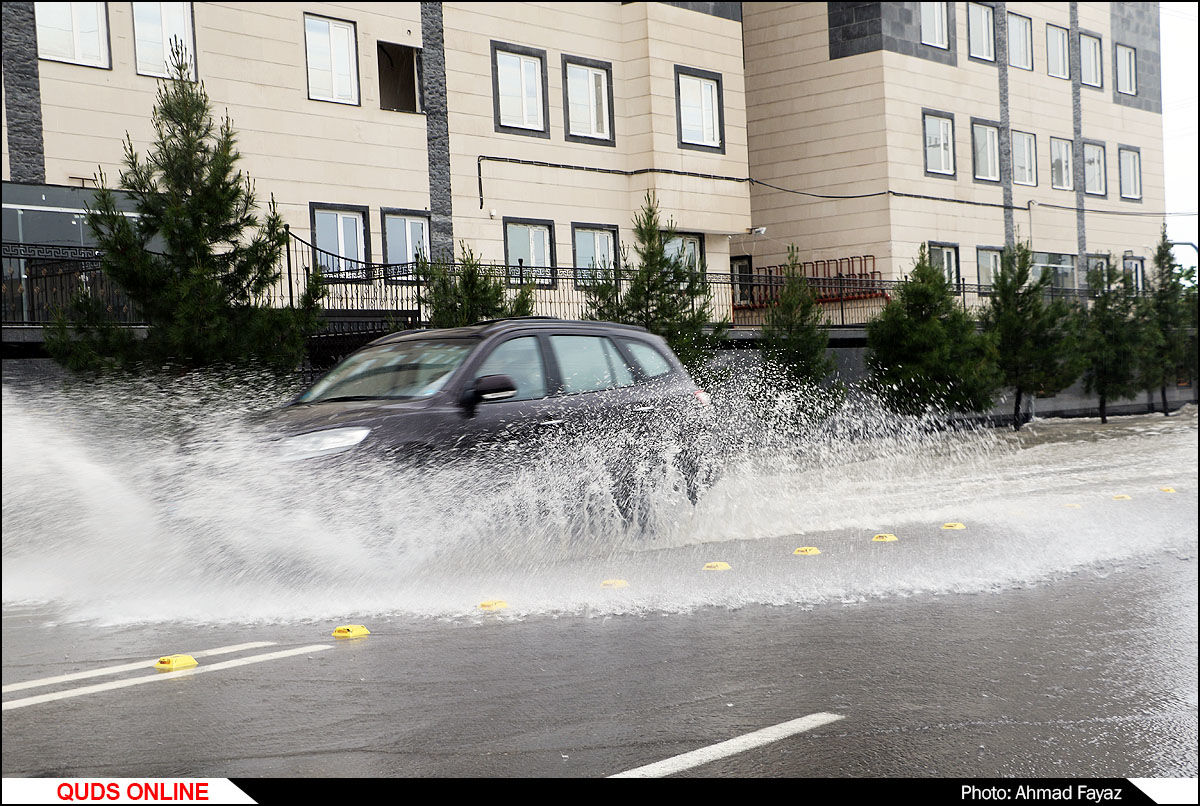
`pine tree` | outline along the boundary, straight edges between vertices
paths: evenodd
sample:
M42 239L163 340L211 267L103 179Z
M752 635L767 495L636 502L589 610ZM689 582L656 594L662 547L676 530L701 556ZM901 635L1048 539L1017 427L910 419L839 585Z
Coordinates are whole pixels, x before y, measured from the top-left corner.
M275 287L287 235L273 198L260 221L253 183L236 167L240 159L232 122L227 115L217 129L204 85L189 79L189 60L181 44L172 42L171 77L160 82L151 119L156 139L144 160L127 134L119 186L134 199L137 215L130 218L117 209L116 198L102 170L97 179L99 188L86 216L102 254L102 269L141 309L149 327L145 340L112 336L115 328L81 295L47 332L47 348L59 361L75 368L113 366L205 365L254 362L282 371L292 371L303 359L307 337L321 326L317 305L322 293L318 277L312 277L297 309L270 307L267 297Z
M1150 294L1139 307L1142 337L1139 352L1139 384L1151 393L1152 401L1154 391L1160 391L1163 415L1169 415L1166 394L1168 384L1173 385L1179 375L1186 374L1189 361L1188 311L1184 268L1175 263L1164 224L1154 255Z
M418 261L417 273L424 289L419 302L429 310L429 326L436 328L460 327L491 319L532 315L535 287L528 283L510 300L507 295L504 279L487 273L476 255L465 243L461 243L462 257L456 265L442 261L426 261L422 256Z
M1014 389L1013 428L1018 431L1022 425L1021 406L1023 397L1030 394L1054 394L1072 384L1082 371L1075 346L1076 340L1073 324L1077 321L1068 304L1060 300L1045 302L1052 276L1047 272L1031 283L1032 253L1027 243L1003 249L1000 268L993 280L991 296L981 318L982 328L995 339L997 365L1005 386Z
M974 321L957 303L951 286L942 272L929 262L926 246L922 243L912 272L880 315L867 325L867 364L883 399L892 410L907 414L919 414L932 407L958 412L977 412L989 409L1001 380L993 362L995 350L991 337L977 332Z
M667 245L677 235L673 222L663 226L655 197L648 192L634 220L634 250L638 260L631 267L627 258L618 266L597 270L596 281L584 289L586 300L584 318L638 325L664 338L684 364L696 372L718 347L728 324L723 322L712 325L711 294L704 276L704 265L689 259L683 252L668 254Z
M766 313L762 331L764 360L771 366L779 368L793 385L820 382L835 370L835 363L828 353L828 333L824 326L823 312L815 294L799 270L798 252L794 244L789 246L785 281L778 300Z
M1084 362L1085 391L1098 395L1101 423L1107 423L1107 404L1111 399L1132 397L1139 389L1137 374L1137 355L1140 340L1136 309L1136 293L1130 276L1120 267L1114 266L1112 257L1108 256L1091 267L1086 274L1092 302L1090 307L1080 309L1081 331L1081 356Z

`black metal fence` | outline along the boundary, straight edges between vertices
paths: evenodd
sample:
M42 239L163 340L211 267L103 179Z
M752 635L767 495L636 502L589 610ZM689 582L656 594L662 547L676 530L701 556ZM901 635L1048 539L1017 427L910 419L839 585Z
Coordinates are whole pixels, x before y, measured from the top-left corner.
M81 292L102 303L116 323L130 325L145 324L141 312L122 290L105 275L100 266L99 252L83 247L34 245L4 242L0 248L0 261L3 267L3 324L43 325L52 322L59 309L65 310L76 295Z

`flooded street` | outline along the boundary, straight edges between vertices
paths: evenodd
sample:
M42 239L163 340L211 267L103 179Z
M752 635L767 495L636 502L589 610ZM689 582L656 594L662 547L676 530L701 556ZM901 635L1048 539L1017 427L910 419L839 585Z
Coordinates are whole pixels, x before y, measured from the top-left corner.
M417 470L374 462L317 468L275 458L253 414L286 401L289 389L254 377L70 385L10 375L6 362L3 407L4 775L219 775L223 776L610 775L810 713L832 713L840 719L780 742L699 767L690 774L822 776L1196 776L1197 413L1033 422L1019 433L892 418L855 394L827 419L796 418L800 401L758 385L711 390L728 461L718 481L694 507L667 476L647 492L648 516L637 524L621 517L603 480L605 441L542 446L535 456L499 454L500 474L454 465ZM85 686L149 674L123 671L17 689L22 682L253 643L200 661L196 675L79 693ZM340 624L366 624L369 638L339 642L329 635ZM154 733L169 717L176 740L163 743Z

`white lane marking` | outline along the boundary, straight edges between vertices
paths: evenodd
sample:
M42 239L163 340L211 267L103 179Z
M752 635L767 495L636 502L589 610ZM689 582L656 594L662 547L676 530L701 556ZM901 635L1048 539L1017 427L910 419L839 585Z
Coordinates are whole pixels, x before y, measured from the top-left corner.
M822 726L844 718L840 715L821 712L785 722L713 745L610 776L616 778L662 777L689 769L723 758L781 740L790 736Z
M150 660L78 672L6 685L2 686L2 693L6 694L11 692L111 674L135 670L142 670L153 667L157 661L157 657ZM275 642L251 642L189 653L194 657L207 657L276 645Z
M269 661L306 653L320 651L332 648L332 644L320 644L235 659L207 666L199 666L175 672L161 672L153 675L114 681L3 702L2 710L6 711L27 706L158 681L231 668L244 665Z

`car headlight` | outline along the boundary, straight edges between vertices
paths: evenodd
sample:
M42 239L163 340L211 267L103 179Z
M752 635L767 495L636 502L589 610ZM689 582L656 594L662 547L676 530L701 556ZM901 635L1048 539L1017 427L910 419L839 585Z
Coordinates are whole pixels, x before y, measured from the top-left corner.
M333 454L346 450L362 442L370 432L370 428L360 427L331 429L303 434L282 440L280 446L280 456L284 459L304 459Z

